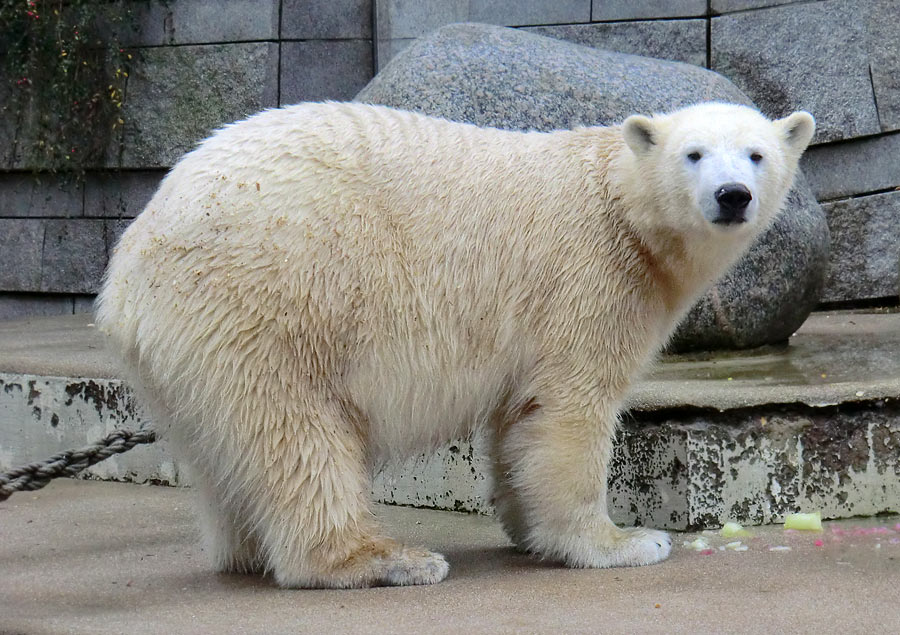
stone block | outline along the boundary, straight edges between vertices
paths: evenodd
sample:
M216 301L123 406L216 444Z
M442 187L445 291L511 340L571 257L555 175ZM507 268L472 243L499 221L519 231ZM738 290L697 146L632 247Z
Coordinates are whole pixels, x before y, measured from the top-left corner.
M286 39L372 39L373 0L283 0L281 37Z
M824 207L832 237L831 248L831 261L822 300L830 302L894 297L898 295L900 248L900 192L890 192L828 203Z
M88 294L84 295L76 295L72 296L73 304L73 313L93 313L94 307L94 300L96 296L92 294Z
M282 52L281 75L281 104L291 104L306 101L339 100L350 100L372 78L374 70L371 42L364 40L346 40L342 41L310 40L301 42L282 42L281 47Z
M551 3L544 0L517 0L513 2L506 0L470 0L467 21L506 26L531 25L589 22L591 18L591 0L555 0Z
M721 14L752 9L765 8L802 2L807 0L710 0L710 11L714 14Z
M105 28L113 28L118 34L122 44L129 47L142 46L158 46L170 44L197 44L268 40L278 39L280 0L152 0L148 2L131 2L134 12L134 20L112 23L108 19ZM112 4L112 10L117 10L117 4Z
M39 291L41 279L41 259L44 241L45 221L37 219L10 219L0 218L0 291Z
M592 21L632 20L636 19L705 16L707 12L707 0L592 0Z
M900 186L900 133L825 145L810 148L801 160L801 166L817 199L821 201L871 192L875 192Z
M771 116L783 116L798 108L810 111L817 119L816 143L878 133L880 129L869 73L864 14L854 1L831 0L827 2L806 3L716 17L711 19L711 68L727 77L752 98L762 111Z
M66 180L55 175L43 174L39 175L20 173L1 173L0 178L0 217L74 217L81 216L83 212L83 198L82 185L74 180Z
M73 301L71 296L30 293L16 293L0 292L0 320L10 320L41 316L51 316L71 314L73 310Z
M166 173L162 171L115 171L113 172L93 172L86 176L84 190L84 216L89 217L116 217L133 218L139 214L155 192Z
M136 54L123 109L124 139L119 168L149 168L170 166L216 128L277 104L278 86L278 45L273 43L237 43L219 45L163 47L140 49ZM116 166L116 160L111 157L110 163Z
M121 236L134 219L126 218L105 221L105 228L106 248L107 258L111 257L113 251Z
M705 67L707 61L706 20L654 20L650 21L639 21L528 27L522 30L595 48L656 58L683 62Z
M375 34L377 39L399 39L419 37L435 29L448 24L465 21L468 17L469 0L375 0Z
M401 39L378 39L375 43L375 58L376 72L380 72L383 67L398 53L415 41L415 38L405 38Z
M89 219L77 220L46 220L44 245L41 262L41 273L40 290L47 292L92 293L98 291L101 279L107 263L106 243L104 221Z
M866 5L868 9L866 27L868 38L871 79L875 95L881 129L887 131L900 129L900 8L895 0L870 0Z

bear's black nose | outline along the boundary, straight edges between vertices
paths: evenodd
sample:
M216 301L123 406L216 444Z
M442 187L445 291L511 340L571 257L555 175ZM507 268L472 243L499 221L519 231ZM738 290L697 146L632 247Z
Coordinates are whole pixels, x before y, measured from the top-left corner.
M719 215L713 222L723 224L742 223L746 221L744 213L748 205L752 199L752 195L747 187L739 183L729 183L720 187L715 193L715 198L719 206Z

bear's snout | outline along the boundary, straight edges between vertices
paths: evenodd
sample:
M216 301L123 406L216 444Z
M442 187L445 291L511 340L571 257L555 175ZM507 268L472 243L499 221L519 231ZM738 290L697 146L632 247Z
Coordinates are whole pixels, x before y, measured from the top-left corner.
M738 183L727 183L719 188L715 193L715 198L719 206L718 216L712 221L717 224L739 224L747 221L746 210L752 198L751 192L745 185Z

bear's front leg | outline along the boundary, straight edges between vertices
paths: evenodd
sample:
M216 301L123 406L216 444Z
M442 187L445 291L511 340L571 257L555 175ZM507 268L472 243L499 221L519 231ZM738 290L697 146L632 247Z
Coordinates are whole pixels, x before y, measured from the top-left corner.
M601 412L543 404L519 419L508 423L498 433L494 460L502 467L498 472L498 493L502 496L496 507L505 527L513 529L511 537L519 547L572 567L595 568L648 565L664 560L670 553L671 539L665 532L641 528L620 529L609 519L607 508L607 471L615 429L615 411Z

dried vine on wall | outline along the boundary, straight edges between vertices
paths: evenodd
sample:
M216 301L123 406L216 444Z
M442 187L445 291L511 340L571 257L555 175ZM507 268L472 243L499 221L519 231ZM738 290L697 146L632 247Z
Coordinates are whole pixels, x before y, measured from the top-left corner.
M108 153L116 151L116 140L124 122L121 110L132 56L122 45L123 35L135 29L134 3L128 0L0 0L0 50L5 52L0 61L0 75L4 84L0 90L0 115L13 134L5 167L62 171L80 178L87 168L104 164Z

